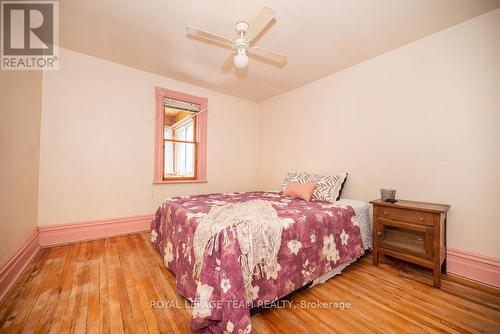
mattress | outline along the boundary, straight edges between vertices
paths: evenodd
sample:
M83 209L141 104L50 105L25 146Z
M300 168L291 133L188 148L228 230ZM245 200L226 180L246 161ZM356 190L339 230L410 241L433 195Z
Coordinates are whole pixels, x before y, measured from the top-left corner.
M341 199L334 204L340 207L350 206L354 211L359 225L363 247L366 250L371 249L372 245L372 226L370 216L369 204L365 202L357 200L347 199ZM331 271L322 275L317 278L312 282L312 286L325 282L334 276L340 274L345 268L357 260L353 259L353 260L345 263L335 268Z
M372 225L371 220L370 207L369 203L362 201L358 200L342 198L334 203L344 206L347 205L352 207L354 210L358 220L363 244L365 250L368 250L372 248ZM268 190L268 192L273 193L279 193L274 190Z
M365 250L371 249L372 245L372 228L370 210L369 204L365 202L357 200L347 199L341 199L338 201L336 201L336 204L345 205L351 206L354 210L358 220L363 244Z

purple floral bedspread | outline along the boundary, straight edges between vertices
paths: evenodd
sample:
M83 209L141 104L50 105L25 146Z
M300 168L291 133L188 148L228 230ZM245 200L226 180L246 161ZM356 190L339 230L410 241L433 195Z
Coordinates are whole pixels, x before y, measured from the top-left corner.
M166 265L176 276L176 284L178 292L191 301L207 300L211 301L193 309L191 327L203 333L251 333L250 308L274 301L286 295L319 277L349 263L364 254L360 231L353 209L349 206L339 207L328 202L318 201L307 202L302 200L286 197L276 193L258 192L231 193L177 197L168 199L159 207L151 224L151 240L155 248L163 258ZM240 249L237 236L228 232L229 241L218 238L218 246L211 253L207 250L204 255L201 273L198 280L194 276L193 270L195 258L192 246L197 223L196 213L208 213L213 206L249 201L256 199L270 201L280 218L292 218L295 222L282 232L281 246L278 255L278 266L269 280L261 276L253 278L251 287L245 288L239 261Z

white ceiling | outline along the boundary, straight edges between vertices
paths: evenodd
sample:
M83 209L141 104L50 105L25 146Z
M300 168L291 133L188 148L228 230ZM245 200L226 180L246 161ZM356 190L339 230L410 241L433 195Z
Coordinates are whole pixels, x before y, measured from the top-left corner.
M303 0L299 1L281 0L260 1L228 0L152 0L148 1L100 0L60 0L60 45L66 48L211 89L255 101L261 101L312 81L451 26L500 7L500 0ZM264 4L270 4L277 12L276 20L255 44L288 55L288 64L281 68L252 59L247 69L221 74L220 67L230 54L230 50L186 37L184 27L190 25L235 39L234 24L239 20L246 20L251 24Z

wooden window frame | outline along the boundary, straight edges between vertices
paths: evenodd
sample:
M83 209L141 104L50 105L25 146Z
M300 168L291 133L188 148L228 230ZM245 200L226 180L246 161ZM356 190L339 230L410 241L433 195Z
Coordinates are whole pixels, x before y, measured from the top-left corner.
M207 98L195 96L175 91L160 87L155 87L155 151L154 184L181 183L207 182L206 171L206 155L208 102ZM164 175L164 145L165 141L164 136L164 98L169 98L186 102L200 105L200 110L206 110L196 116L194 134L195 138L195 164L194 177L190 177L182 178L178 177L174 178L165 178Z

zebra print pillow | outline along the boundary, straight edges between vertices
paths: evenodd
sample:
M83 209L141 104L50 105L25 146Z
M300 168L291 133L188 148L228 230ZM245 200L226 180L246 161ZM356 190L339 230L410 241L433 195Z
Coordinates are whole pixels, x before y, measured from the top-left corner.
M291 182L296 183L306 183L308 180L310 176L308 173L300 172L288 172L281 184L280 188L280 192L283 192L287 184Z
M312 199L334 202L336 200L340 199L340 195L343 186L347 177L347 173L335 173L330 175L310 175L308 182L312 182L316 183L316 187L313 193Z

